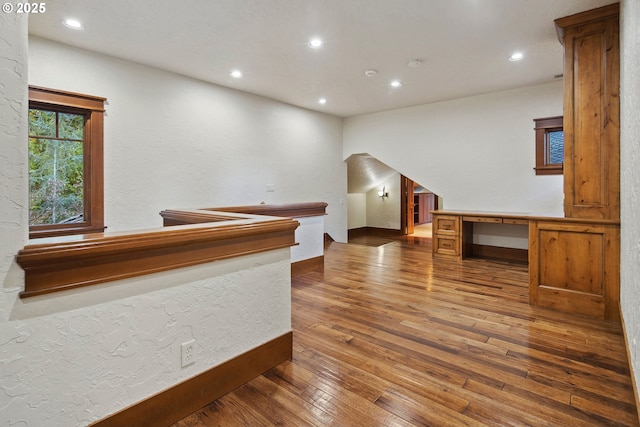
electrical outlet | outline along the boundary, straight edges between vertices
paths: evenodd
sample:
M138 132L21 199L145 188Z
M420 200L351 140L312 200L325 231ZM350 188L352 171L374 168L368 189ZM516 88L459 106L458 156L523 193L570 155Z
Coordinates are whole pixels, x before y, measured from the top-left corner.
M182 343L181 348L181 365L183 368L192 364L195 362L195 354L194 349L195 345L195 341L193 338L192 340Z
M266 191L269 192L275 192L275 188L274 184L267 184L266 187Z

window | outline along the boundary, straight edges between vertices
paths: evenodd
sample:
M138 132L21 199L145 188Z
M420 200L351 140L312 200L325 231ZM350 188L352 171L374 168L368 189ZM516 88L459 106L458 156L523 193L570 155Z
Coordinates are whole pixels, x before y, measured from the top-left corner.
M536 175L563 174L564 152L564 143L563 120L562 116L548 118L534 119L536 138L536 168L535 166Z
M97 232L104 231L103 206L103 130L104 98L78 94L36 87L29 87L29 214L30 238Z

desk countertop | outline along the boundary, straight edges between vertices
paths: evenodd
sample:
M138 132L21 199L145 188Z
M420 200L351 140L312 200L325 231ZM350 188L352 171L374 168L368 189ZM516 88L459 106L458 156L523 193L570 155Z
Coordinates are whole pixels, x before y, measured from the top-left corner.
M620 220L597 219L575 218L569 218L558 216L547 216L535 214L516 212L481 211L468 210L433 210L431 214L442 215L464 216L487 217L517 219L522 219L530 221L553 221L573 223L595 224L616 225L620 224Z

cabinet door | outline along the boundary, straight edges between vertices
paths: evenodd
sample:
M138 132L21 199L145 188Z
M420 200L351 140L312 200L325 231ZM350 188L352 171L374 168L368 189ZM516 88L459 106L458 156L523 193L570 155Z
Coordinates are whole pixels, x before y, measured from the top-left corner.
M566 222L541 222L535 221L530 223L529 252L530 304L610 320L619 320L619 255L620 235L619 226L597 225Z
M563 42L565 51L564 70L564 119L565 153L564 166L565 216L573 218L606 219L620 219L620 194L619 175L620 171L619 126L619 32L617 4L606 7L557 20L556 24L563 33Z

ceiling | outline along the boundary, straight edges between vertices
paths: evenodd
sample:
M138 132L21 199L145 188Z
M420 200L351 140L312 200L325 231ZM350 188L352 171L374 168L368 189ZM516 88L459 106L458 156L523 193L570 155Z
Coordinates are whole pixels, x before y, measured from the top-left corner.
M614 2L610 0L183 0L57 0L46 4L46 13L29 15L29 33L41 37L167 70L195 78L341 117L348 117L553 81L562 71L562 49L555 32L554 19ZM62 19L71 17L80 20L86 28L81 32L61 26ZM517 49L525 54L524 61L510 62L506 58ZM320 49L310 49L308 40L318 36L325 42ZM229 75L233 69L242 70L243 78L235 79ZM393 88L388 84L394 79L401 81L402 87ZM363 72L372 69L378 72L369 78ZM408 63L418 59L422 65L411 67ZM317 103L322 96L327 99L326 105Z
M347 173L348 193L365 193L375 187L381 187L384 183L397 174L396 171L374 157L365 153L352 155L346 160L347 166Z

